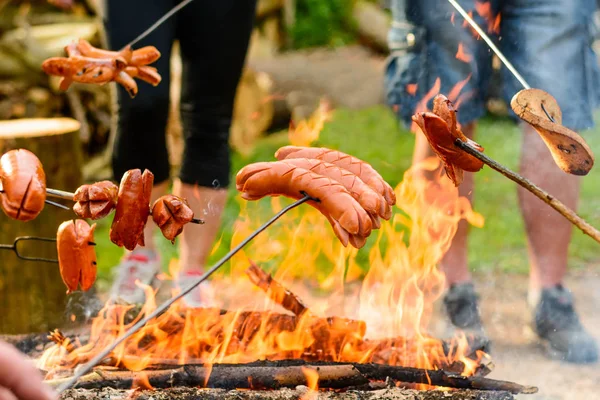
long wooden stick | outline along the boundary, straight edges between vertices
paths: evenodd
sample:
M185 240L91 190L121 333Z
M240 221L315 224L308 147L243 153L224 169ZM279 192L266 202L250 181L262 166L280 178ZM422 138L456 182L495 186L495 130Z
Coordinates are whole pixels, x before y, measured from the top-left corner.
M396 382L424 384L450 388L505 391L515 394L524 393L530 394L539 391L536 387L522 385L512 382L479 377L466 377L440 370L433 370L377 364L306 362L299 360L286 360L284 361L264 361L246 364L215 364L208 368L203 365L183 365L175 369L149 370L140 372L126 371L115 371L98 369L82 378L75 387L87 389L110 387L120 389L129 389L143 374L154 388L169 388L175 386L197 386L228 389L276 389L308 384L304 369L309 367L319 374L319 388L342 388L367 384L370 381L384 381L388 378ZM46 381L50 387L64 386L64 379Z
M539 187L529 180L505 167L467 143L457 139L455 145L470 154L477 158L493 169L510 179L529 191L556 210L574 225L578 227L581 231L595 240L600 243L600 232L563 203L550 194Z

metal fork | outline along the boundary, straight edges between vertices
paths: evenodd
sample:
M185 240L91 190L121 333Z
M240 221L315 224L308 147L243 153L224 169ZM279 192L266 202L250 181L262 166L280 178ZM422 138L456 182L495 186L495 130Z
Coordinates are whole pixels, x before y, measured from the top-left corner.
M0 244L0 250L9 250L14 252L18 258L24 260L33 261L54 263L58 263L58 260L54 259L45 258L37 257L30 257L22 255L19 250L18 246L17 246L19 242L29 241L52 242L56 242L56 238L50 238L31 236L24 236L20 237L17 237L12 244Z

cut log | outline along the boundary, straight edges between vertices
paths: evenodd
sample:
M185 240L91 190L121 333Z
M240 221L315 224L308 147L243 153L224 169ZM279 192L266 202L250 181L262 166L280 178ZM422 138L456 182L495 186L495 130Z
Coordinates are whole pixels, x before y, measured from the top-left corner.
M66 298L66 289L62 281L57 264L44 263L20 260L13 252L0 251L0 316L0 333L14 334L32 332L42 332L62 325ZM0 121L0 154L15 148L25 148L36 154L43 164L48 187L70 191L74 191L81 183L81 150L78 132L81 125L75 120L68 118L53 118L49 119L26 119L6 121ZM18 236L56 237L56 231L61 222L74 217L73 212L46 205L41 214L34 220L27 222L15 221L0 213L0 243L11 244ZM24 255L56 259L56 247L55 243L41 244L34 242L19 249Z
M370 42L375 49L385 52L389 51L387 40L388 33L391 23L391 18L379 5L363 0L357 0L354 5L353 12L353 17L356 23L359 34L369 42Z
M266 293L269 298L277 304L297 316L304 314L308 309L297 296L271 277L272 276L264 271L255 264L252 261L250 266L246 271L246 272L253 284L254 284Z

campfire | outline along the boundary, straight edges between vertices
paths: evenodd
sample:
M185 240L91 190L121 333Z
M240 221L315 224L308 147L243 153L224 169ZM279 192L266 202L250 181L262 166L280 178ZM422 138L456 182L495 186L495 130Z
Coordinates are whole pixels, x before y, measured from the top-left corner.
M381 224L377 239L368 253L369 270L363 271L357 249L343 246L335 237L327 221L315 209L293 210L232 259L229 271L214 275L211 282L216 294L213 308L187 309L178 301L119 346L92 372L79 381L76 391L106 388L125 389L183 390L195 387L229 389L278 390L302 385L323 390L397 390L401 387L431 391L437 387L491 390L501 396L535 389L485 378L491 367L490 357L467 336L461 333L443 340L430 336L428 327L434 304L444 290L444 275L435 267L447 249L461 219L481 227L483 219L458 192L451 181L440 176L432 181L421 176L423 172L436 170L440 163L435 158L407 172L395 191L400 212ZM92 323L87 336L63 335L57 331L50 337L54 343L38 358L38 367L45 372L48 383L58 385L144 317L156 309L156 291L146 286L147 302L138 307L107 303ZM242 202L231 248L264 221L265 206L269 201L273 212L280 210L286 200L272 198L258 203ZM167 284L179 266L173 260L169 273L161 277Z

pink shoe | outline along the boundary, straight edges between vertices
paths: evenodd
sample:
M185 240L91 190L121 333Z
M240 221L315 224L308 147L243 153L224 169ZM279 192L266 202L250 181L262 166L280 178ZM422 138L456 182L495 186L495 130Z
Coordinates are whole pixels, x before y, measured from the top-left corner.
M214 303L214 290L208 281L204 281L183 297L183 301L186 307L193 308L211 307ZM179 274L175 283L177 288L182 291L188 288L202 276L205 273L201 271L187 271Z
M154 251L145 249L135 249L134 251L126 255L117 267L117 276L111 289L110 296L114 301L120 301L132 304L140 304L145 302L145 294L144 289L135 284L137 280L142 284L153 286L157 281L156 276L161 270L161 266L159 257Z

